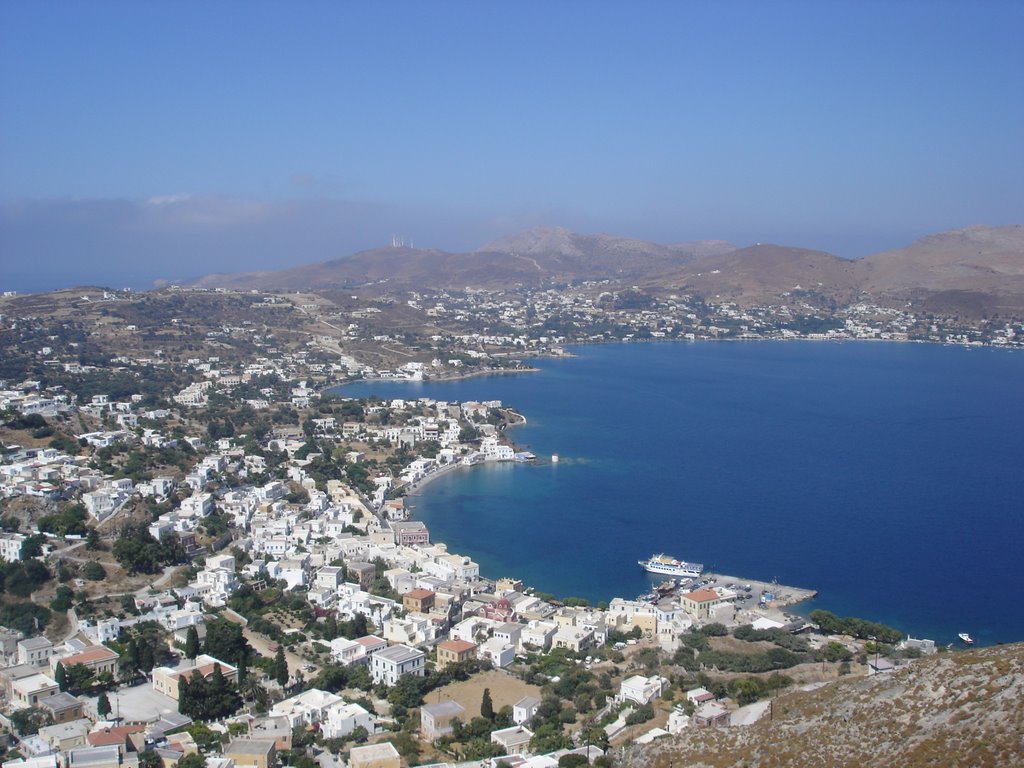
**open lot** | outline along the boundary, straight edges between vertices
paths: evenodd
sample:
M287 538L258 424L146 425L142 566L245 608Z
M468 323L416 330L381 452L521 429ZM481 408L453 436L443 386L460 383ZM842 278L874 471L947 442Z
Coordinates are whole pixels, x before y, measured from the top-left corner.
M425 703L431 704L450 699L456 701L465 708L467 720L480 714L480 705L484 689L489 688L495 712L507 705L511 706L525 696L541 697L539 687L524 682L501 670L491 670L466 681L451 684L429 694Z
M111 706L111 718L119 716L125 722L148 722L156 719L161 715L172 712L177 712L177 702L153 690L151 683L147 682L143 684L111 691L108 696ZM88 710L95 712L96 697L86 698Z

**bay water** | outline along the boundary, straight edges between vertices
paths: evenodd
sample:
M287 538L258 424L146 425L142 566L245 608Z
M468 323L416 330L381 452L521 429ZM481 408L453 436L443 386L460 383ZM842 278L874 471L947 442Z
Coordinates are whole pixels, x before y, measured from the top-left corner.
M541 591L599 601L649 592L652 579L636 562L661 551L726 574L818 590L819 598L803 606L871 619L947 644L965 630L980 644L1024 640L1024 353L1007 350L893 343L773 342L700 342L572 347L573 358L536 361L539 372L441 382L360 382L339 389L345 395L461 401L499 399L527 416L528 423L508 433L517 446L546 458L557 452L558 464L493 464L458 470L436 479L409 500L416 515L452 551L474 557L486 577L515 576Z

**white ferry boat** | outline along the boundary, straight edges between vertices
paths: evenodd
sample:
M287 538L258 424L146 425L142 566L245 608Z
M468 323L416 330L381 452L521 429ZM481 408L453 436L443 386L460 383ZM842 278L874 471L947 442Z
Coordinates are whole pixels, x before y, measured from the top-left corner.
M649 572L654 573L675 576L696 577L700 576L704 568L702 564L685 562L663 554L652 555L649 559L637 561L639 565Z

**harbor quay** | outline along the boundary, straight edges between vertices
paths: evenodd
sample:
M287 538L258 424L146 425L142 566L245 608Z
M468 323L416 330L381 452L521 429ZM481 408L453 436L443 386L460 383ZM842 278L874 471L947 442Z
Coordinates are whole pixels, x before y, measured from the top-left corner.
M774 610L781 610L801 602L812 599L818 595L816 590L780 584L776 581L761 581L707 571L703 576L703 580L708 580L711 586L721 589L731 589L743 593L743 600L749 607L757 608L764 597L765 609Z
M618 597L611 602L612 611L626 603L649 604L664 620L673 614L685 614L684 626L678 626L678 618L674 620L677 632L690 626L700 626L716 622L731 626L753 624L762 629L787 627L792 629L806 623L803 617L789 611L792 606L815 597L815 590L714 572L706 571L697 576L667 579L653 587L650 593L638 596L637 601L625 601ZM659 621L659 636L664 632Z

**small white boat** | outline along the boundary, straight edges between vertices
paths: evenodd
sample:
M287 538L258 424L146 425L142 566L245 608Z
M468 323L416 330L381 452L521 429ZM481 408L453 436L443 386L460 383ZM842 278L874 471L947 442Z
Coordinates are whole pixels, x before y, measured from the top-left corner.
M973 645L974 641L968 633L965 632L957 634L961 641L968 645Z
M558 454L552 454L551 459L551 463L555 464L559 462L559 458Z

